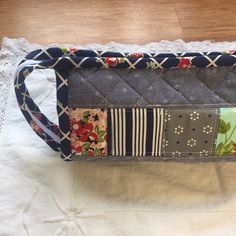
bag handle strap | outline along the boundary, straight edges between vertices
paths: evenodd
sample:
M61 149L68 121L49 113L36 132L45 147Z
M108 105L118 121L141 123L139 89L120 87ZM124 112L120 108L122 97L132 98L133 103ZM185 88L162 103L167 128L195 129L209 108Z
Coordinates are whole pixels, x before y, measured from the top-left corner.
M16 70L14 82L15 93L17 98L18 104L24 116L31 127L39 137L43 139L53 150L59 152L60 150L60 129L57 125L52 122L43 114L30 96L30 94L26 86L25 81L29 74L33 72L36 69L45 69L49 68L55 59L46 55L42 56L42 50L36 50L33 54L29 54L19 65ZM33 58L38 58L34 55L41 55L41 58L36 60Z

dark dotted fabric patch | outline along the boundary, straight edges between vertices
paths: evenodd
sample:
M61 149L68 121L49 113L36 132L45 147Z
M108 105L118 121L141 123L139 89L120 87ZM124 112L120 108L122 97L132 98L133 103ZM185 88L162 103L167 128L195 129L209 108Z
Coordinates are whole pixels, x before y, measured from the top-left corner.
M191 157L195 156L200 157L205 157L214 155L214 146L218 125L219 118L217 109L210 108L206 109L188 109L178 109L169 109L165 110L165 127L166 131L165 133L163 149L164 156L169 157Z

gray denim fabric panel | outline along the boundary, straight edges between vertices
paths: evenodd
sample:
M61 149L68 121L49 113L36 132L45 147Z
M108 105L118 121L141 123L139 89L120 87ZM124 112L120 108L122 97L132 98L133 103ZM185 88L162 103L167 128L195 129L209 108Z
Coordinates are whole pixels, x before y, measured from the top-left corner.
M236 97L235 93L236 87L236 69L232 67L220 67L216 68L195 68L187 69L152 70L140 69L132 70L124 69L96 69L98 68L73 70L70 74L68 79L69 91L69 95L68 99L69 107L85 107L92 106L127 105L133 106L166 104L225 104L236 103Z
M159 104L171 104L175 103L179 104L183 103L188 103L187 99L175 89L167 83L164 79L160 78L158 78L151 84L146 93L143 97L149 104L154 104L152 105Z
M235 92L236 88L236 68L234 67L220 67L216 68L212 67L214 68L203 69L199 69L198 73L196 73L198 79L206 86L212 91L216 94L214 95L217 96L224 100L227 103L236 103L236 96Z
M162 73L161 71L149 71L147 75L147 70L143 70L143 69L141 70L130 70L124 78L124 81L132 88L137 91L138 94L143 95L147 92L151 85L154 81L161 77Z
M88 83L98 91L103 95L101 96L107 97L110 95L110 91L112 87L113 89L121 80L120 81L120 76L115 73L115 72L108 70L98 70L95 72L91 73L87 79Z
M217 109L208 108L206 109L185 109L187 108L178 109L167 109L165 112L165 124L163 144L163 153L165 157L189 157L193 156L198 157L206 157L214 155L216 135L218 128L219 118Z
M69 101L68 99L69 107L73 104L75 107L79 107L82 104L88 104L99 105L104 99L104 97L94 88L87 82L87 78L82 76L78 73L75 73L75 71L72 71L68 80L68 84L69 92L68 90L69 96Z

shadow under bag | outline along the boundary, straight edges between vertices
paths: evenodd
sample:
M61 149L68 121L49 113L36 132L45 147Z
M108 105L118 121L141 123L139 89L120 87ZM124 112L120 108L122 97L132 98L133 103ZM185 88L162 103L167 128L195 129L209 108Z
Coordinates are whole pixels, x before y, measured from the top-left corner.
M97 51L54 47L46 49L39 49L28 54L18 67L15 76L15 90L20 109L33 130L55 151L60 152L62 159L66 161L83 159L142 160L202 160L236 160L236 51L192 53L139 53L103 52ZM34 70L41 69L54 69L57 83L57 111L59 125L52 123L39 109L30 96L25 84L26 77Z

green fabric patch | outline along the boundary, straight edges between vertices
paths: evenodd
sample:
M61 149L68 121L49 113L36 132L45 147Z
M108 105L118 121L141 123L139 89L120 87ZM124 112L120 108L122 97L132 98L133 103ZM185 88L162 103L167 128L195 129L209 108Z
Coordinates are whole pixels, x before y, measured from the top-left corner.
M227 155L232 156L236 156L236 108L220 108L220 120L218 133L217 137L216 148L216 155L220 156Z

